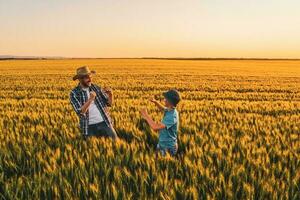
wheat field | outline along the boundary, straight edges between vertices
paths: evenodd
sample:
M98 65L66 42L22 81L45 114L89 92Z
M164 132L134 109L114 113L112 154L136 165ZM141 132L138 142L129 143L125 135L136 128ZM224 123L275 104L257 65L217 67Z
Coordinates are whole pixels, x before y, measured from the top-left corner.
M236 60L195 60L115 59L71 59L67 60L14 60L0 61L1 80L0 93L0 199L188 199L300 199L300 61ZM82 139L78 126L78 119L69 102L69 93L76 85L72 78L77 67L86 65L97 72L92 81L102 87L108 86L113 89L115 101L110 111L120 140L115 143L108 139L100 138ZM148 100L152 96L162 99L161 92L175 87L180 92L183 99L178 107L180 117L179 148L177 158L155 156L155 148L159 134L150 130L141 118L139 110L147 106L150 115L158 122L163 116Z

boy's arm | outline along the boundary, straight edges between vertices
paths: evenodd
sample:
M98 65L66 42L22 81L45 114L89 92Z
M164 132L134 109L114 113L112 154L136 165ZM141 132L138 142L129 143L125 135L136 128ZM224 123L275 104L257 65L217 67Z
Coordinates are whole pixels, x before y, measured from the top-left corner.
M142 116L147 122L151 128L152 129L155 131L156 131L166 128L166 126L162 123L159 122L159 123L154 122L153 120L148 114L146 110L147 109L142 109L141 112Z
M163 110L164 112L165 108L163 105L153 98L150 98L150 101L154 103L162 112Z

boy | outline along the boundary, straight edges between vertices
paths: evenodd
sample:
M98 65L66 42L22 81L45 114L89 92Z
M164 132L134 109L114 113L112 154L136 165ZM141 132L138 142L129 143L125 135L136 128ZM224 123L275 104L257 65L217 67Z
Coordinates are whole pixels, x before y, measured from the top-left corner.
M162 120L162 122L158 123L154 122L150 116L148 114L146 109L142 109L141 112L142 117L146 120L150 127L155 131L159 131L159 141L157 147L157 148L161 153L164 157L168 151L173 157L176 153L178 148L177 143L177 135L179 123L178 111L177 113L176 107L180 100L180 96L177 90L170 90L164 93L163 92L165 106L162 105L157 101L154 98L149 101L153 102L161 111L164 111L164 116Z

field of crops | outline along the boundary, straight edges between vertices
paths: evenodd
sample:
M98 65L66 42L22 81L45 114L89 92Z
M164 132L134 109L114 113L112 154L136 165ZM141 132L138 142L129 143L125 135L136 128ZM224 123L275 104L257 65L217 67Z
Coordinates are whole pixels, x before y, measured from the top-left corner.
M42 199L49 198L82 199L86 198L103 199L293 199L300 199L300 61L240 61L236 60L218 61L115 59L79 59L77 60L52 60L0 61L0 195L0 199ZM111 112L120 140L115 143L108 139L92 138L86 141L82 139L78 126L78 119L69 102L69 91L78 84L72 80L76 67L86 65L98 72L93 80L98 85L112 87L115 99ZM161 92L171 88L177 88L181 93L183 100L178 107L180 116L179 151L176 158L155 156L155 148L158 137L157 133L150 130L140 116L139 110L143 107L147 107L151 116L159 121L163 115L147 100L153 96L161 99Z

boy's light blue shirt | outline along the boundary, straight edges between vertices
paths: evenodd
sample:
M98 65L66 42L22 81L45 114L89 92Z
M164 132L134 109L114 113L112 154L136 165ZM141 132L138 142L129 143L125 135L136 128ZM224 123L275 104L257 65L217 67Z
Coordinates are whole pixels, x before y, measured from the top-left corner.
M176 108L172 109L165 109L164 114L164 118L163 116L162 123L167 127L165 128L160 130L159 133L159 143L160 147L165 148L172 148L177 142L177 136L179 124L179 117Z

